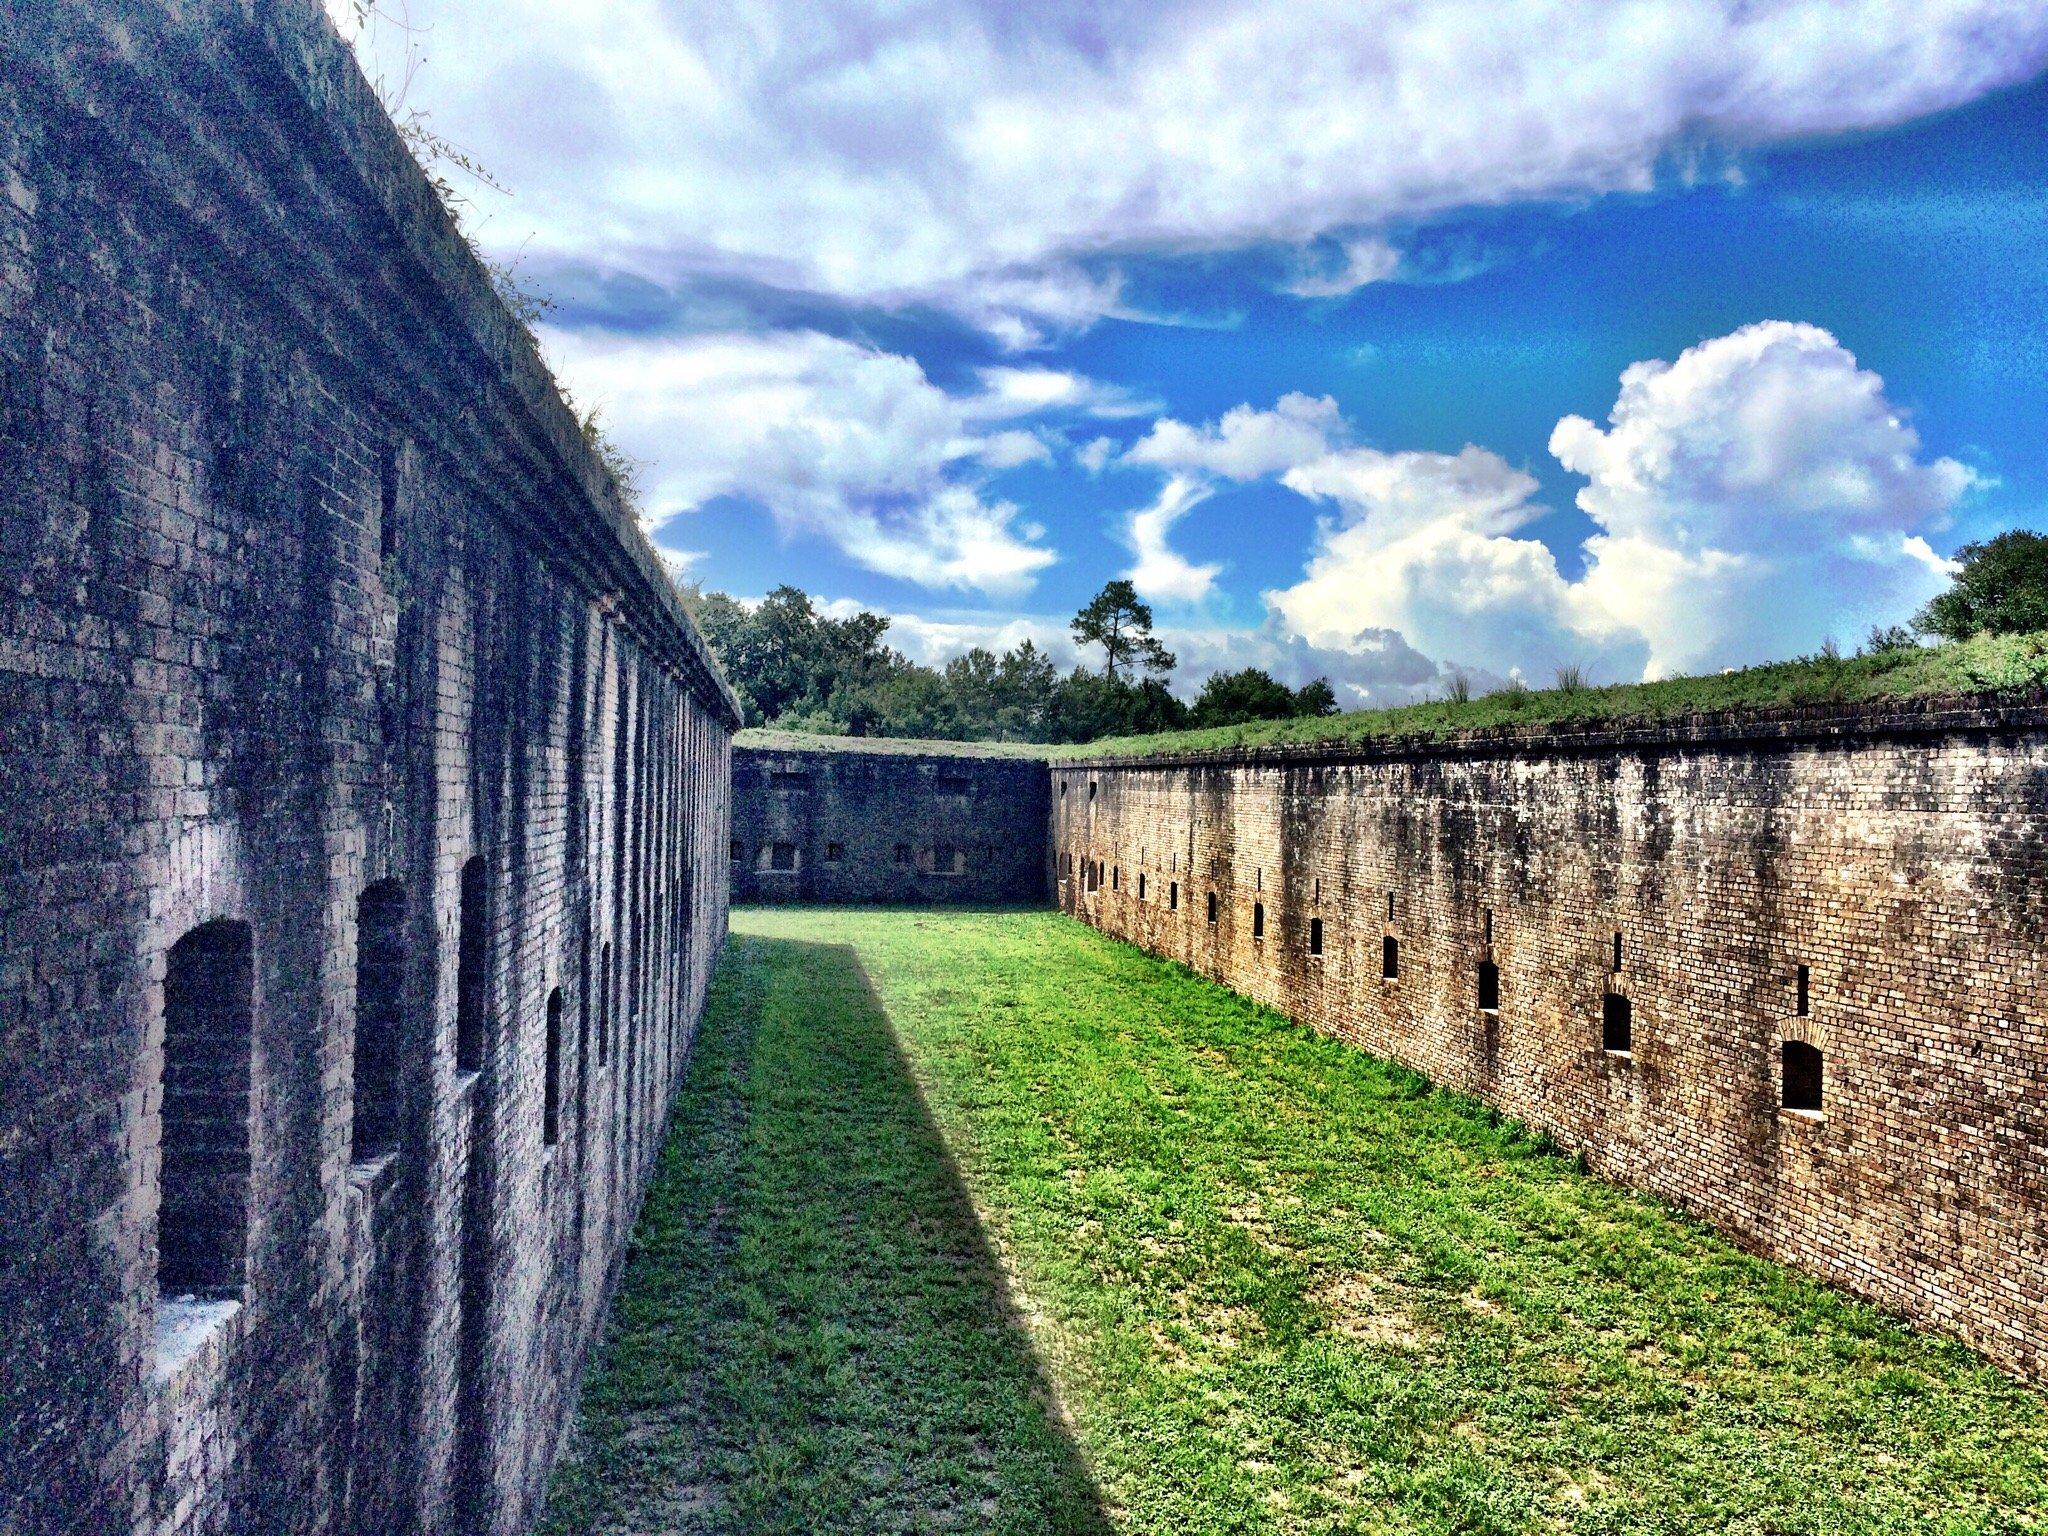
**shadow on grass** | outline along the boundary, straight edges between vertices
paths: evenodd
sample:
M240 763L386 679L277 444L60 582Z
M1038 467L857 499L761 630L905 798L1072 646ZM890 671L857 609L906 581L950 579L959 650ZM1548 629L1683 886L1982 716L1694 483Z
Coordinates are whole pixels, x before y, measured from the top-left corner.
M587 1386L577 1444L558 1473L543 1532L1109 1532L1097 1489L1067 1434L993 1252L858 959L850 948L734 935L720 968L687 1083L633 1245L609 1336Z

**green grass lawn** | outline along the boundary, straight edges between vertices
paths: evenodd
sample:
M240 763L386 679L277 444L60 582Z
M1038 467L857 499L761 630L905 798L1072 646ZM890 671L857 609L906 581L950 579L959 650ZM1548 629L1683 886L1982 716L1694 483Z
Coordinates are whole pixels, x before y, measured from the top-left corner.
M1964 1350L1738 1250L1653 1201L1610 1187L1491 1112L1048 912L741 911L615 1310L544 1529L553 1532L1418 1532L1927 1533L2048 1531L2048 1403Z

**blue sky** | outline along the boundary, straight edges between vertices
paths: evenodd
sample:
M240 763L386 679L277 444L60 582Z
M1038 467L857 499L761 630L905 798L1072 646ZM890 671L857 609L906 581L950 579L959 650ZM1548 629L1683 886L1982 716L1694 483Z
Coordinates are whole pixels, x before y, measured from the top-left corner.
M1296 682L1327 673L1351 704L1410 697L1455 672L1541 681L1567 661L1610 679L1714 668L1804 651L1911 615L1959 543L2048 516L2048 7L1994 3L1491 5L1049 5L1026 12L945 0L903 7L415 1L360 40L367 64L515 190L477 193L466 215L480 243L557 300L543 339L563 379L645 465L650 529L694 580L748 597L781 582L895 616L894 640L924 660L1029 635L1060 650L1067 617L1110 576L1132 575L1183 656L1182 688L1216 666L1260 663Z

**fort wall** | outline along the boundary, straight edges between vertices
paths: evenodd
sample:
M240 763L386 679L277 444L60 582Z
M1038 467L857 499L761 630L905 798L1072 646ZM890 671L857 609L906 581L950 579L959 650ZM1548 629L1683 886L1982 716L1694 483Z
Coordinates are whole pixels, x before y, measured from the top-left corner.
M1045 763L1037 758L945 750L936 744L853 743L825 738L816 745L739 746L733 756L732 896L742 902L909 903L947 904L1042 903L1049 898L1048 785Z
M1667 1198L1754 1247L1950 1332L2036 1380L2048 1374L2048 958L2048 710L1896 707L1631 726L1053 766L1053 844L1059 904L1069 913L1546 1131L1602 1173Z
M571 1412L725 928L732 699L610 479L340 43L309 0L0 1L0 1233L0 1532L516 1533L530 1526Z

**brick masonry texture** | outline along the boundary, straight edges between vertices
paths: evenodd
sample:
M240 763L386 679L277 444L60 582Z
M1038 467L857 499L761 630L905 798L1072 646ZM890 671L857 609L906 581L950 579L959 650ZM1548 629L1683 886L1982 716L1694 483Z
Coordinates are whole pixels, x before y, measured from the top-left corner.
M1745 1243L1958 1336L2036 1381L2048 1375L2048 1031L2043 992L2048 885L2048 710L2036 707L1781 714L1541 735L1496 732L1448 741L1053 765L1054 853L1063 910L1545 1130L1604 1174L1667 1198ZM1820 1111L1781 1108L1786 1046L1821 1052ZM1627 999L1627 1051L1604 1048L1608 996Z
M850 750L839 746L808 750L740 747L733 752L732 898L745 902L900 903L1042 903L1048 897L1048 783L1045 763L1034 758Z
M725 927L732 696L537 360L311 0L0 0L0 1533L514 1533L530 1526L572 1409Z

